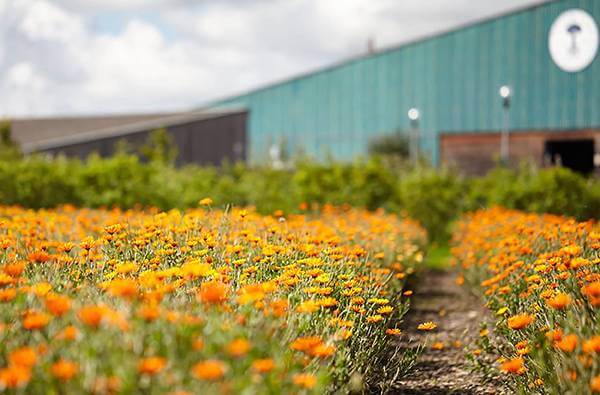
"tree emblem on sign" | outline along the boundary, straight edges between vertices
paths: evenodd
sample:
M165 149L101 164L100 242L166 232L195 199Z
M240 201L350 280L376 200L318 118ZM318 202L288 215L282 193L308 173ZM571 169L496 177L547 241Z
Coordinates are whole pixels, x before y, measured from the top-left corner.
M582 31L581 27L577 24L573 24L569 26L567 30L571 37L571 42L570 53L575 54L578 52L577 41L577 37L581 32Z

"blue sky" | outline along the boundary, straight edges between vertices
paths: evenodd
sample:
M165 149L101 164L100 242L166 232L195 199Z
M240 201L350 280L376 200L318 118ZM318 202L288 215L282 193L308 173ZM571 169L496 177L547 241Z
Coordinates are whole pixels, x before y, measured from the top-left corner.
M0 92L0 115L13 117L76 114L121 113L186 110L205 102L328 65L366 52L368 39L373 39L377 49L544 1L535 0L302 0L0 0Z

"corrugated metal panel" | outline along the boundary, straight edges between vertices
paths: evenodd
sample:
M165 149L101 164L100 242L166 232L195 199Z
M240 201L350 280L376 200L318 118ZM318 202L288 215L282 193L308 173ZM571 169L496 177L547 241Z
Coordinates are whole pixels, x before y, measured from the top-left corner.
M171 135L178 150L177 165L193 164L204 165L219 165L226 160L233 162L246 160L246 112L237 112L208 118L191 120L183 123L164 124L166 131ZM120 141L126 141L132 149L138 150L145 145L153 128L147 128L130 133L108 136L98 136L98 138L45 148L37 151L57 155L61 154L70 157L85 158L91 154L96 153L104 157L113 155Z
M332 155L339 159L349 159L365 152L370 139L374 136L410 127L405 112L411 107L418 107L421 112L422 145L434 162L438 160L439 133L490 131L502 129L502 109L497 89L506 83L514 89L511 112L511 130L562 130L600 127L600 62L598 58L584 71L574 74L565 73L555 66L548 53L547 36L552 22L563 10L579 7L589 12L600 24L600 0L562 0L498 18L361 59L352 60L344 64L217 103L221 106L246 106L250 110L248 130L251 147L250 156L252 162L264 161L269 145L285 139L290 152L301 151L320 158Z

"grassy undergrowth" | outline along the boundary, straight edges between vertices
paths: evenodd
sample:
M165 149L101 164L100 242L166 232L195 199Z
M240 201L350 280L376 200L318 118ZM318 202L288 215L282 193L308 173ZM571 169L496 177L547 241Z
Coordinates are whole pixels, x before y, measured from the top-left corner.
M433 243L435 244L430 245L428 249L427 257L425 260L425 267L432 269L439 270L446 270L450 268L450 264L451 254L449 245L445 244L437 244Z

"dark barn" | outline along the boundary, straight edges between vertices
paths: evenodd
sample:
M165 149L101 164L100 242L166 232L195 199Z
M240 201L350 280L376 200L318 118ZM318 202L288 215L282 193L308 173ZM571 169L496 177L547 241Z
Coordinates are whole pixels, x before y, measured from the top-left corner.
M120 116L41 119L24 119L11 122L13 136L26 154L36 152L73 157L84 158L95 152L104 157L113 155L119 144L124 141L132 149L137 151L147 143L150 133L158 129L164 129L172 138L178 151L177 164L219 165L226 160L233 162L246 160L247 139L246 134L246 122L247 112L243 110L205 110L182 113L167 114Z

